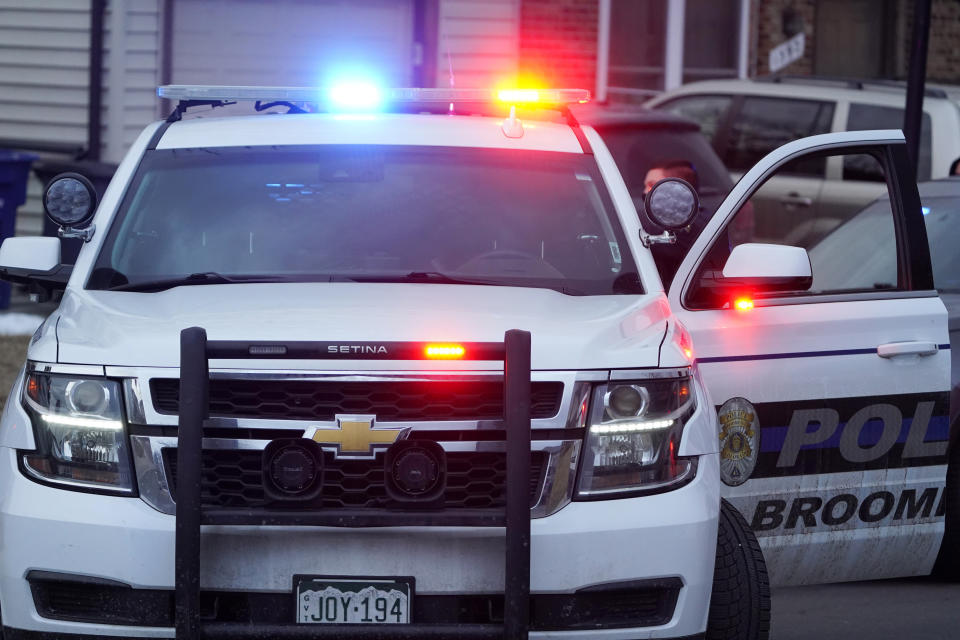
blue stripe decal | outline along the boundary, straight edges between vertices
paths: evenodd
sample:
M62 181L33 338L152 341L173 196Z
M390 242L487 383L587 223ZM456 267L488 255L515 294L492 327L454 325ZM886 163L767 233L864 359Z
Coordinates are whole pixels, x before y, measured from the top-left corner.
M730 356L710 357L698 357L697 362L702 363L730 362L739 361L764 360L797 358L812 357L822 357L871 354L877 354L877 348L867 348L865 349L835 350L829 351L802 352L784 353ZM937 345L939 350L950 350L950 344Z

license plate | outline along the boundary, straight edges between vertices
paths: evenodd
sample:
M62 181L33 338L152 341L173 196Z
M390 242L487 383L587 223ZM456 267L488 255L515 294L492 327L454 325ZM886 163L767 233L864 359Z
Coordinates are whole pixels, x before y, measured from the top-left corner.
M413 591L413 578L370 579L366 578L331 578L298 576L294 579L298 623L323 624L404 624L410 622L410 609Z

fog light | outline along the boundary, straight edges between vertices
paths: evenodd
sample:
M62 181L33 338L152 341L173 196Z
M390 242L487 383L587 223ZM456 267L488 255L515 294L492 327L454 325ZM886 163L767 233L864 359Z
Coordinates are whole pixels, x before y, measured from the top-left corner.
M301 438L274 440L265 448L262 459L263 488L267 497L274 500L310 500L316 498L322 490L323 462L322 450L313 441Z
M405 440L396 443L389 448L385 456L386 486L388 496L396 502L430 504L442 502L445 485L446 466L444 450L434 442L418 442Z

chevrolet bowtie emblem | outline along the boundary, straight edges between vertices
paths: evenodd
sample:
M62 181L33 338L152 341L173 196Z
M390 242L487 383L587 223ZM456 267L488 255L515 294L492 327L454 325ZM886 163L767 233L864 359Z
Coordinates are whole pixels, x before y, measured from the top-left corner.
M337 445L337 456L356 457L374 457L374 447L384 448L392 444L400 437L404 429L375 428L375 416L363 415L338 415L335 417L337 424L337 429L325 428L313 428L312 436L309 432L304 435L323 445Z

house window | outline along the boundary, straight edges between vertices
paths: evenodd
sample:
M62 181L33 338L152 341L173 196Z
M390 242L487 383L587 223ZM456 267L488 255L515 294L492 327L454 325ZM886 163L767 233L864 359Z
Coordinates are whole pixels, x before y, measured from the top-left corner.
M750 0L599 0L600 15L597 64L597 99L618 102L643 102L651 96L687 82L715 78L746 77L747 28Z
M608 92L611 98L620 101L642 101L664 89L664 68L666 49L666 30L667 0L650 0L634 1L612 0L610 11L610 30Z
M735 78L738 74L738 65L740 9L740 0L686 0L684 32L683 63L683 83L718 78Z

